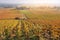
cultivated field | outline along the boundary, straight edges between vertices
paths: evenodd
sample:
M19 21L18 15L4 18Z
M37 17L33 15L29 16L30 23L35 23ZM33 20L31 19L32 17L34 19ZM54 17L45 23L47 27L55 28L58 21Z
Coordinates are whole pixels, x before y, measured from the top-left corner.
M52 9L36 9L24 10L10 9L0 9L0 40L60 40L60 10Z

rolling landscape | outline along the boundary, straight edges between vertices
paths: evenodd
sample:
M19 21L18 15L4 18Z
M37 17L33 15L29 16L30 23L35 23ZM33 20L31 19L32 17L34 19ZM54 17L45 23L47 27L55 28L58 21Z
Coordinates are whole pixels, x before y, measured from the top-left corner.
M5 5L0 4L0 40L60 40L60 6L45 6L47 5L42 6L42 5L39 6L35 5L37 6L32 5L28 5L16 4L3 4Z

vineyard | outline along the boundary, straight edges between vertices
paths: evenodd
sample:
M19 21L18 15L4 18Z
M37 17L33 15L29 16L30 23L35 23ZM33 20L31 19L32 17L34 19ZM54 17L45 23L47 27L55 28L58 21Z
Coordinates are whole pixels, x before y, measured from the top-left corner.
M15 19L4 19L5 20L1 19L0 22L0 40L60 40L60 13L59 15L60 12L57 12L53 11L55 12L46 11L48 12L44 11L42 15L41 13L40 15L41 12L42 14L42 11L40 11L32 10L34 11L30 10L19 10L12 13L18 13L19 14L20 12L20 15L22 14L22 16L21 16L17 16L19 17L15 18L15 15L14 17ZM58 13L59 14L54 14L54 13ZM45 15L44 13L48 13L46 14ZM5 12L6 12L6 11L5 10ZM50 13L52 14L49 14ZM6 16L6 18L7 18L7 17Z

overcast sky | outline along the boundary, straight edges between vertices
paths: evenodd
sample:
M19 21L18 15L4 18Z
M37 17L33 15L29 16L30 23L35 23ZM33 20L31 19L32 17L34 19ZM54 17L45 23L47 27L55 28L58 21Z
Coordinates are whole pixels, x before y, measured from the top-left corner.
M0 3L6 3L13 4L11 3L16 4L45 4L56 5L60 5L60 0L0 0Z

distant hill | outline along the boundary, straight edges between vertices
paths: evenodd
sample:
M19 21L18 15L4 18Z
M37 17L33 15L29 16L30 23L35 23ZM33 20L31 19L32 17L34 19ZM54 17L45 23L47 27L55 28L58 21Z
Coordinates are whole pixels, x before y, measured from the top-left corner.
M40 6L35 5L31 5L19 4L6 4L0 3L0 8L15 8L20 10L21 9L25 10L28 9L47 9L48 8L52 9L56 9L60 10L60 6L48 6L44 5L46 6L38 5Z
M12 8L13 6L13 8L17 6L17 5L21 5L19 4L0 4L0 8Z

